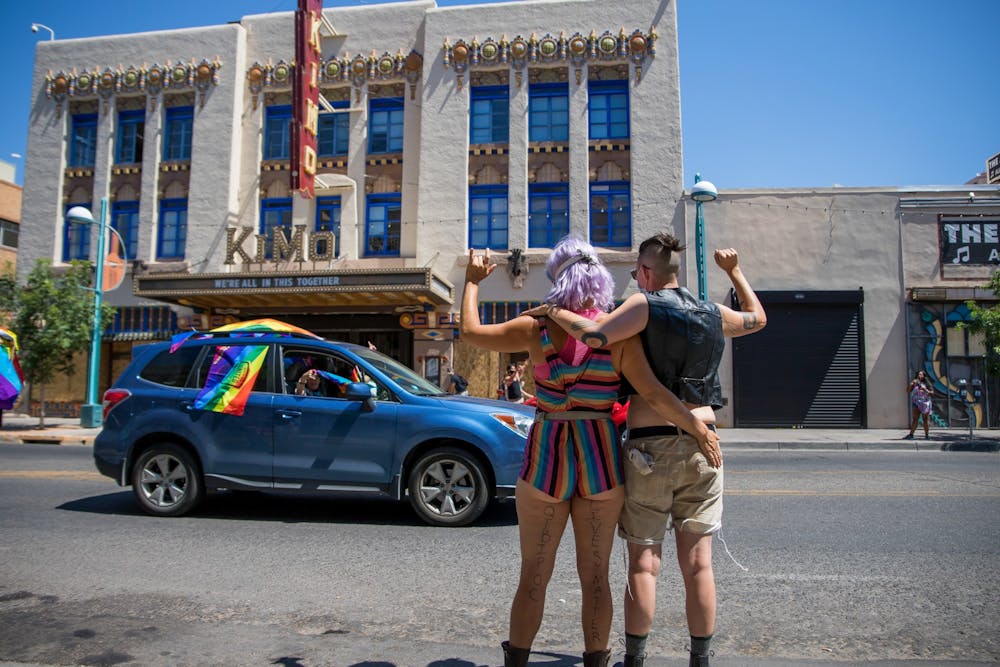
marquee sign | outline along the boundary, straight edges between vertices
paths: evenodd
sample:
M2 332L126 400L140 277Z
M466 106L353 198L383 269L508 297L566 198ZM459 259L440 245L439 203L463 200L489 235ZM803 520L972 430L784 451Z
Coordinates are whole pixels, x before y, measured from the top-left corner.
M942 216L939 220L941 255L940 260L942 265L993 265L1000 264L1000 217L974 216Z
M293 116L290 129L291 135L291 188L298 191L302 197L310 198L314 197L314 185L317 163L320 64L322 59L320 29L322 25L322 0L298 0L298 9L295 13L295 54L296 64L292 90L293 104Z

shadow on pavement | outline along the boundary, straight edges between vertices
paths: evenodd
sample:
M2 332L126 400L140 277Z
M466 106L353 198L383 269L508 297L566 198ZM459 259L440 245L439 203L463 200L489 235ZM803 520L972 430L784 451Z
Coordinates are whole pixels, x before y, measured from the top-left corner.
M582 661L580 656L547 652L532 651L530 664L542 667L579 667ZM437 660L427 663L427 667L481 667L479 662L475 662L459 658L451 658L447 659ZM366 661L353 663L347 667L398 667L397 663L381 661ZM292 666L301 665L296 662L283 662L284 658L271 664L280 664ZM500 647L497 646L498 661L502 661L502 655L500 655Z
M354 497L307 496L260 492L230 491L209 495L197 509L185 518L195 519L203 518L293 523L358 524L413 526L427 525L417 517L408 502L385 499L358 499ZM148 516L138 508L131 490L77 499L58 506L61 510L99 514L133 516ZM513 501L499 502L493 501L473 526L490 527L516 525L517 520Z
M966 452L996 452L1000 451L1000 442L993 440L982 440L963 438L957 438L952 441L941 445L941 451Z

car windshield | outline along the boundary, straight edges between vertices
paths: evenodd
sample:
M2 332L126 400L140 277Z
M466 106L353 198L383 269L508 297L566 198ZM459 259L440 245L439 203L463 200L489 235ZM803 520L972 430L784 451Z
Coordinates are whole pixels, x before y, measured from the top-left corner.
M424 396L433 396L447 394L441 388L395 360L381 353L362 347L352 350L375 368L382 372L395 382L406 391L412 394Z

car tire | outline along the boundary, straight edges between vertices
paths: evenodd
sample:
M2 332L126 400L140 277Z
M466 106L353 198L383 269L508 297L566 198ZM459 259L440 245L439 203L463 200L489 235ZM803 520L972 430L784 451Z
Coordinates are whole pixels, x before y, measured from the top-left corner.
M421 456L411 468L408 485L409 499L415 511L423 520L432 525L453 527L466 525L476 520L487 507L490 497L486 477L480 463L468 453L456 448L443 448L431 451Z
M172 443L160 443L152 446L141 453L134 464L131 475L133 492L141 509L147 513L156 516L181 516L191 511L200 501L204 494L204 487L199 469L192 457L184 448Z

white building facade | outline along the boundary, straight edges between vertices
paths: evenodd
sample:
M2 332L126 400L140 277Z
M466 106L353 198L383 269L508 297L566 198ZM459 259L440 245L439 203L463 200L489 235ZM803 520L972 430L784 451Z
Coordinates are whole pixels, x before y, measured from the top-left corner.
M424 1L324 10L320 88L330 107L319 115L317 186L311 199L290 190L290 130L295 32L292 12L245 17L238 22L205 28L39 43L36 52L18 268L23 277L40 257L58 264L95 257L96 234L65 223L68 206L107 203L107 222L119 232L130 270L124 285L107 296L119 309L101 382L106 387L127 360L128 341L261 316L283 319L331 338L368 342L440 382L451 365L470 378L472 394L491 395L503 360L456 341L458 305L469 248L489 248L502 266L481 288L483 319L500 321L541 300L550 287L542 269L552 246L568 232L590 240L614 274L621 299L636 288L628 276L643 238L668 230L694 246L694 206L684 193L675 3L641 0L619 4L586 0L524 2L444 8ZM723 424L902 426L908 413L903 387L915 363L907 320L914 288L943 288L936 303L958 303L996 267L987 246L965 260L959 276L945 271L941 240L949 216L978 215L980 244L996 245L997 187L979 185L977 204L950 188L910 192L898 189L726 193L705 207L708 247L737 246L754 287L768 293L770 322L758 348L734 346L723 370L728 404L719 415ZM784 344L764 337L783 333L801 339L834 328L803 387L776 378L760 384L760 359ZM727 299L723 275L709 266L711 298ZM843 311L838 317L803 317L793 306L809 302L814 312ZM683 267L688 285L696 284L692 255ZM805 404L768 411L802 395Z

